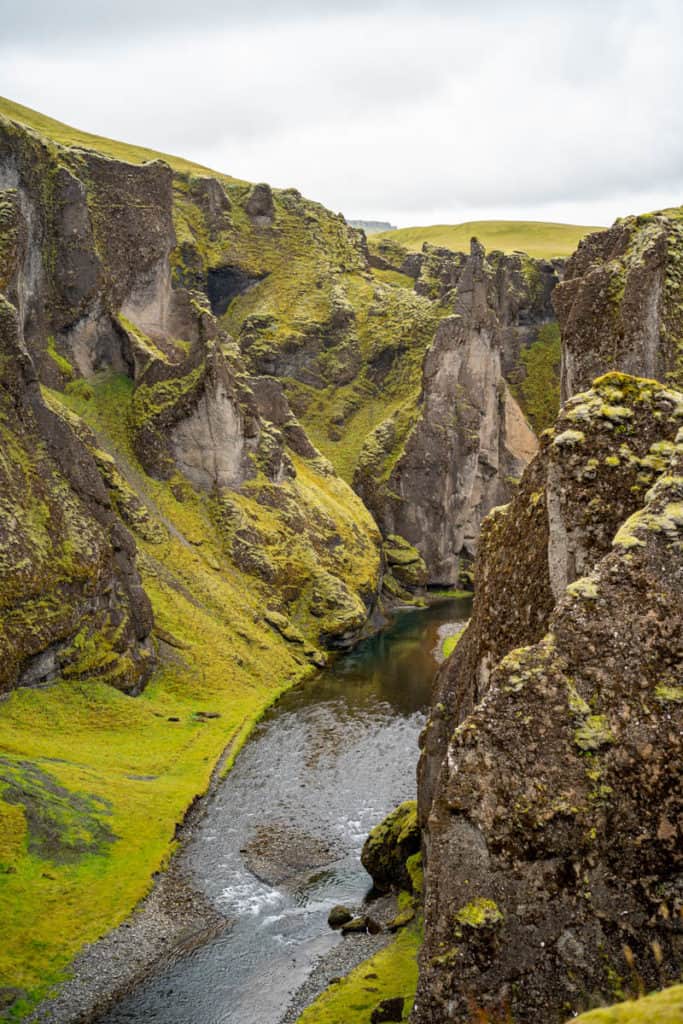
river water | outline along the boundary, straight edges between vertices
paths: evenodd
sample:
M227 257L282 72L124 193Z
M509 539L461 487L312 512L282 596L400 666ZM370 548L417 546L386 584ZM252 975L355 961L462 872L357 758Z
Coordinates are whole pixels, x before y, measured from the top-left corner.
M328 911L336 902L358 907L371 885L358 857L369 830L401 801L414 797L418 743L436 667L439 626L468 618L469 601L446 601L427 610L399 613L388 629L365 641L306 684L285 694L255 729L229 774L211 799L205 816L180 856L195 885L233 922L228 931L139 987L104 1018L101 1024L277 1024L318 958L343 939L326 925Z

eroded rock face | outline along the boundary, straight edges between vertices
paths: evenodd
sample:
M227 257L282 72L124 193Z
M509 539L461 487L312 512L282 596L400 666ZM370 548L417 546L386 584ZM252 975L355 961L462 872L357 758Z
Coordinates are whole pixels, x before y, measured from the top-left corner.
M154 663L150 635L153 623L152 612L136 567L134 539L114 513L109 495L91 451L95 439L81 440L57 411L45 404L38 387L35 366L21 338L17 309L0 294L0 358L1 362L0 409L3 454L0 470L0 693L17 685L39 685L57 677L98 679L133 693L143 685Z
M376 516L384 534L400 534L417 547L426 562L430 583L453 583L457 580L461 556L474 556L481 520L491 508L509 499L513 485L537 449L537 441L507 383L505 374L518 364L520 350L532 325L549 317L550 282L557 281L552 267L546 272L531 261L494 254L487 258L483 249L474 239L470 256L437 249L425 255L417 285L449 302L454 314L442 320L424 360L421 397L413 414L387 420L374 431L362 452L353 485Z
M234 205L220 181L176 173L161 160L137 165L58 145L4 118L0 119L0 287L7 297L14 351L0 366L9 401L31 412L27 429L8 411L8 426L21 449L25 442L40 452L45 502L55 513L40 537L58 552L80 531L85 563L77 553L59 578L63 601L53 630L46 614L44 630L7 614L7 644L15 644L16 657L7 660L2 686L56 678L86 640L97 648L78 664L124 688L136 689L147 673L151 611L135 567L136 545L128 527L142 540L160 544L169 531L185 545L195 544L161 514L141 473L168 482L180 499L200 491L229 560L264 592L264 606L285 621L283 636L319 664L319 645L351 644L364 623L376 597L380 572L380 539L370 515L314 447L291 410L278 381L249 378L242 357L211 309L210 282L218 280L217 313L234 298L224 268L236 271L239 285L261 281L270 268L241 269L233 253L243 233L268 226L276 217L275 197L268 186L236 187ZM72 394L89 401L105 380L121 390L119 438L98 439L73 412ZM27 575L51 585L41 546L29 554L29 522L7 561L8 572L25 556ZM11 506L31 503L27 482L7 479L8 544L12 544ZM306 222L306 201L289 193L278 199L280 210L290 205L290 220ZM75 491L58 517L54 495L62 485ZM137 464L115 449L124 435ZM348 230L319 207L338 235ZM350 313L336 314L333 325L343 330ZM269 246L270 233L263 231L257 245ZM46 404L39 385L52 387ZM15 640L23 629L27 643Z
M426 859L426 937L414 1021L433 1024L467 1017L478 1007L525 1022L558 1022L598 1001L613 1002L632 953L646 987L675 977L682 950L676 922L680 913L680 837L683 628L683 430L683 395L654 382L611 373L571 401L526 472L514 500L485 521L478 558L478 586L472 622L440 675L436 706L424 735L419 784L419 808Z
M674 209L658 213L620 219L607 231L593 234L584 239L566 266L564 280L553 296L563 336L562 400L589 386L594 377L610 370L619 370L681 385L683 381L683 365L680 339L683 335L683 274L681 270L683 251L683 223L680 210Z

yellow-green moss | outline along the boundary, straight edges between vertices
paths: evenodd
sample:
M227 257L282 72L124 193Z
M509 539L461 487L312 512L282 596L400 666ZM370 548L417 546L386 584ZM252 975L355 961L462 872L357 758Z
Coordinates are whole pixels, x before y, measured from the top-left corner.
M599 591L596 582L589 577L583 577L576 580L567 586L567 593L574 597L579 597L588 600L596 600L599 595Z
M406 863L406 868L411 881L413 893L418 897L423 892L424 884L424 877L422 853L418 852L407 858Z
M448 658L456 648L464 632L464 626L461 630L451 635L445 637L442 644L442 653L444 658Z
M655 695L657 700L663 703L669 702L674 703L683 703L683 686L660 684L655 689Z
M537 434L555 423L560 403L560 377L561 345L559 327L558 323L547 323L540 328L536 339L529 348L523 348L520 355L524 376L522 381L511 388Z
M488 898L478 897L460 909L453 917L458 930L464 927L477 929L497 925L503 921L504 916L496 902Z
M593 1010L574 1019L573 1024L680 1024L683 1019L683 985L678 985L633 1001L629 1001L609 1007Z
M569 447L571 448L577 445L585 442L585 434L581 431L569 429L555 437L553 444L557 448Z
M615 738L609 727L606 715L596 714L587 716L574 732L574 741L579 748L586 751L596 750L601 747L615 742Z
M405 998L403 1020L408 1020L414 999L418 978L417 957L421 941L421 922L414 923L400 931L390 945L365 961L339 982L330 986L317 1000L308 1007L298 1019L297 1024L369 1024L373 1009L383 1000L401 996Z
M56 344L54 336L49 336L46 349L48 355L55 364L63 376L67 380L71 380L74 375L74 370L70 362L56 350Z
M24 809L18 805L9 804L0 799L0 873L14 870L15 862L25 854L27 835L27 827Z

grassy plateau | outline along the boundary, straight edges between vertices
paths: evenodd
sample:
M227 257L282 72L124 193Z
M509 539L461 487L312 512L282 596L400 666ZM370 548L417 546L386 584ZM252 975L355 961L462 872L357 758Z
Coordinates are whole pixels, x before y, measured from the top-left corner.
M451 225L438 225L402 228L373 236L374 240L389 238L402 245L410 251L420 251L424 243L448 248L454 251L468 251L471 237L477 237L488 250L498 250L508 253L522 251L535 258L569 257L574 251L583 237L593 232L603 230L603 227L531 221L483 220Z

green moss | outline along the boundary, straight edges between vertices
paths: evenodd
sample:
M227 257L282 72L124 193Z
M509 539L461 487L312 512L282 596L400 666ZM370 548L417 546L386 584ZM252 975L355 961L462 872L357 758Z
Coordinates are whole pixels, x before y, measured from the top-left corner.
M610 1007L593 1010L575 1018L576 1024L679 1024L683 1019L683 985L678 985L633 1001L629 1001Z
M399 271L373 268L372 273L377 280L387 284L412 290L414 287L415 282L412 277Z
M582 577L567 586L566 590L569 595L573 597L579 597L588 600L596 600L600 594L596 583L591 577Z
M464 632L464 628L459 631L459 632L445 637L442 644L442 653L444 658L448 658L456 648Z
M0 797L0 874L15 870L15 863L25 855L28 831L26 819L23 809L20 805L7 803Z
M406 866L412 885L412 891L417 897L422 894L424 887L424 878L422 852L417 852L406 859Z
M383 546L385 559L391 573L401 585L410 588L419 588L426 585L428 577L426 565L420 553L403 537L396 535L390 535L386 540Z
M559 326L556 322L542 325L535 341L527 348L522 349L520 357L524 375L520 383L512 386L512 391L537 434L554 424L558 413L560 402L560 378L561 344Z
M454 916L457 931L461 932L463 928L469 928L476 929L494 926L503 922L504 916L495 901L482 897L478 897L459 910Z
M674 703L683 703L683 686L677 686L661 684L655 688L655 693L656 699L660 702L665 703L669 702Z
M65 379L70 380L74 377L74 370L70 362L56 350L56 345L54 336L49 336L47 343L46 352L57 367Z
M567 447L572 448L585 442L585 434L580 431L569 429L556 436L553 442L553 446L559 448Z
M339 982L330 986L317 1000L308 1007L298 1019L297 1024L369 1024L373 1009L383 1000L403 996L405 1001L403 1020L408 1020L414 999L418 978L417 957L421 941L421 924L413 923L401 931L390 945L363 963Z
M587 716L580 726L574 731L574 741L579 748L585 751L591 751L599 749L604 746L615 742L615 738L609 727L606 715L596 714Z
M633 417L633 410L625 406L619 406L603 404L600 408L599 413L600 417L617 423L623 423Z

